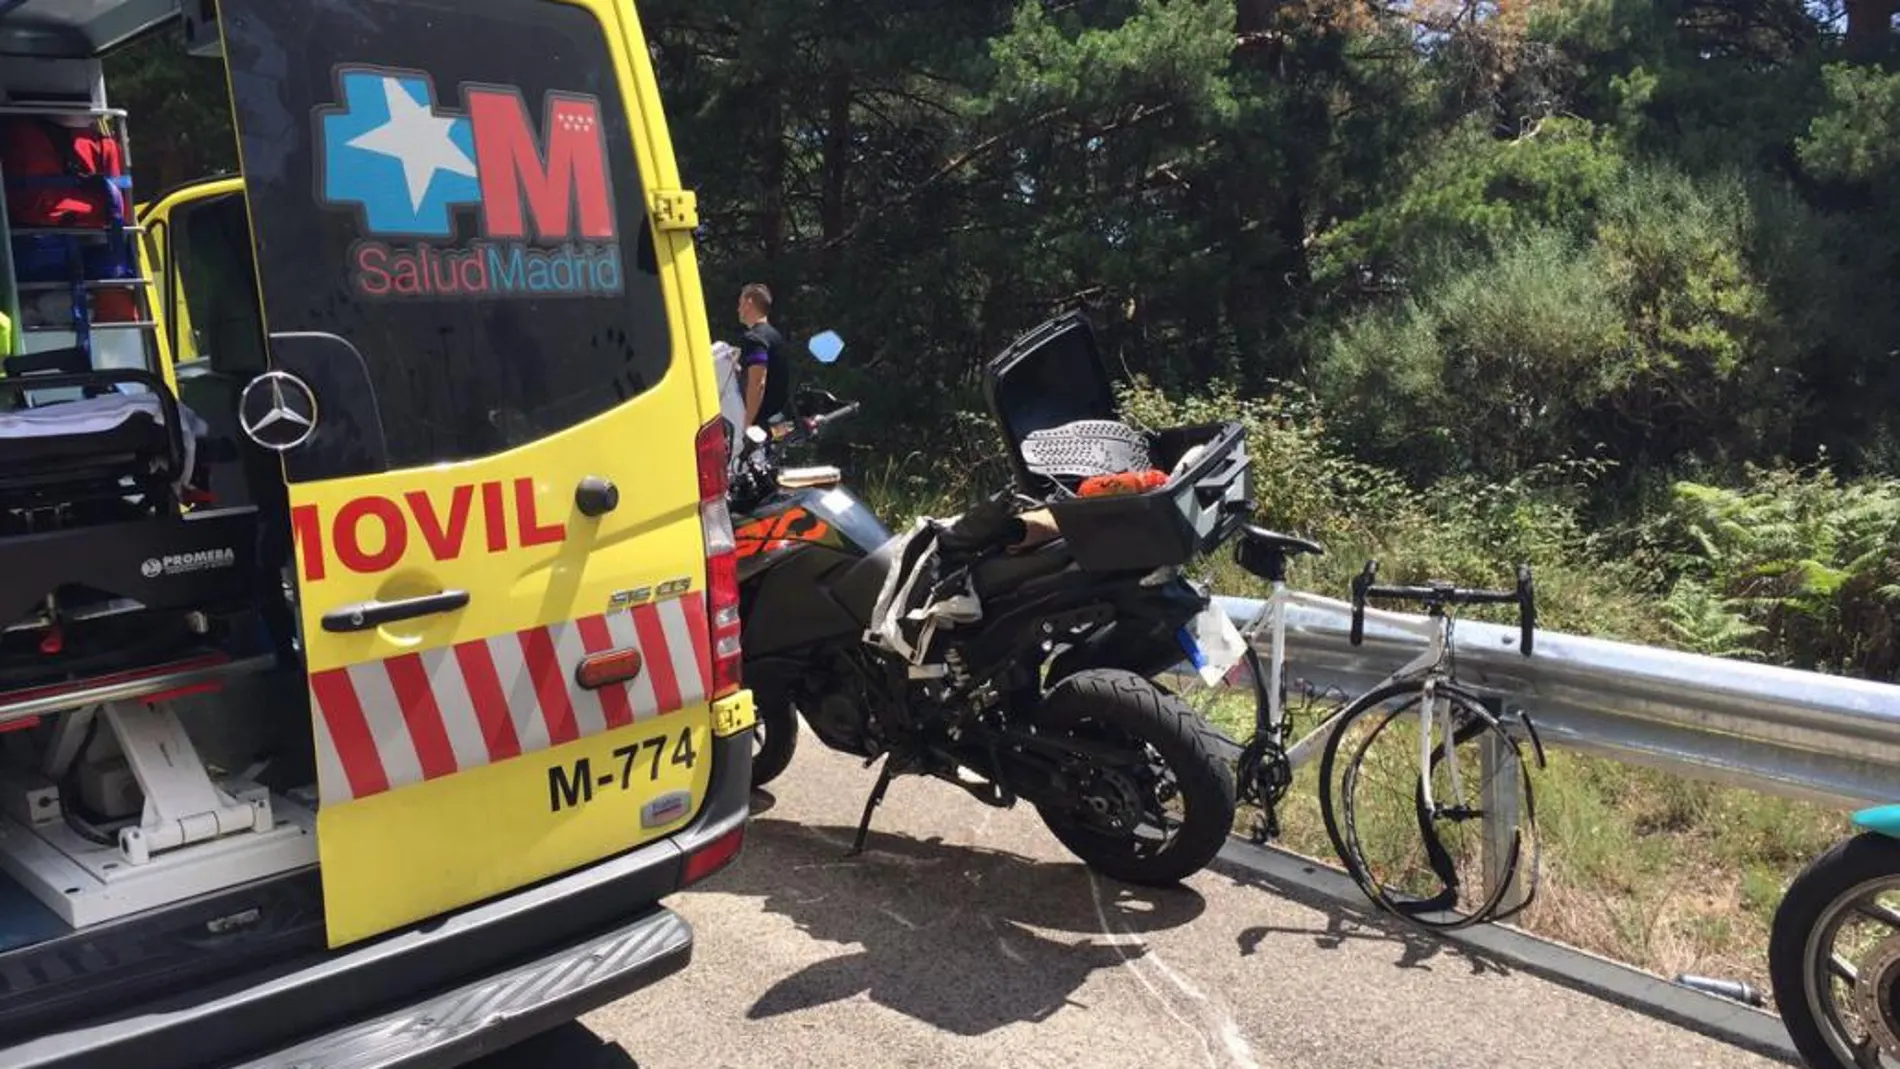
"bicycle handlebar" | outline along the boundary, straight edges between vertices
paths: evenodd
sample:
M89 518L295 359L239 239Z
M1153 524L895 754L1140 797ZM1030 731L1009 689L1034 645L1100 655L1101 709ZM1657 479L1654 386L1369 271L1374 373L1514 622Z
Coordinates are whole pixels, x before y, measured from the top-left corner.
M1398 587L1370 586L1364 591L1367 599L1407 600L1466 605L1495 604L1514 604L1520 599L1515 592L1472 590L1434 586L1410 586Z
M1536 616L1534 582L1529 564L1519 565L1517 585L1515 591L1503 591L1461 588L1448 583L1436 583L1420 586L1381 586L1374 583L1379 566L1377 560L1368 562L1364 571L1352 581L1352 618L1350 640L1355 647L1363 643L1365 610L1368 599L1420 601L1436 616L1448 605L1516 604L1519 608L1519 649L1527 657L1533 653Z

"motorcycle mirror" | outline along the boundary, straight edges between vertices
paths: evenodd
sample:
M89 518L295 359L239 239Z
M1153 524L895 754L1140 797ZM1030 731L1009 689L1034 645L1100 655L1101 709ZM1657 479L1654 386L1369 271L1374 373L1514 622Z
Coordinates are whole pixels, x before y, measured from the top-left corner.
M808 349L819 362L825 364L834 363L839 357L844 347L844 341L835 331L827 330L812 337L808 343Z

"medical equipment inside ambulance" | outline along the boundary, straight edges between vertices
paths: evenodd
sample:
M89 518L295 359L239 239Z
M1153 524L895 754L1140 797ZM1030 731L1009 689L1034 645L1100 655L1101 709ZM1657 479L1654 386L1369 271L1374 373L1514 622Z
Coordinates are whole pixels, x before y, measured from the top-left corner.
M0 105L0 156L17 342L0 360L0 672L0 696L28 687L44 689L145 667L150 660L184 653L215 637L210 618L248 592L255 531L252 515L195 511L209 502L197 491L208 425L179 401L157 368L148 286L139 274L124 116L86 101L27 99Z
M86 927L233 878L231 865L142 881L113 878L190 843L275 826L269 792L215 787L167 700L203 689L211 678L282 664L295 641L277 565L289 558L252 502L221 502L211 492L210 469L244 458L234 435L214 436L211 423L181 399L157 349L154 286L143 276L127 115L107 105L97 79L53 78L22 86L25 70L0 70L0 319L9 326L0 339L0 744L0 854L6 873L74 927ZM281 841L257 873L310 862L308 842L288 851ZM243 425L242 400L234 395L219 421Z

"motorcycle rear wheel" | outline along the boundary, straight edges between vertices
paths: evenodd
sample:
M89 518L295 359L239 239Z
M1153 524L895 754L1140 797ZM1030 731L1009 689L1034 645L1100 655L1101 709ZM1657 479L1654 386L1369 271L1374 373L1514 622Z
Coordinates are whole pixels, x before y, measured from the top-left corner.
M763 700L762 694L756 709L755 739L759 740L752 759L751 786L755 790L765 786L784 772L794 756L798 735L798 716L792 705L786 700Z
M1172 886L1208 865L1225 843L1233 827L1237 802L1232 767L1222 756L1220 736L1186 704L1133 672L1097 669L1080 672L1061 681L1044 700L1038 724L1044 734L1066 734L1095 743L1136 744L1149 754L1149 769L1082 769L1093 810L1087 817L1039 806L1044 824L1063 845L1096 872L1133 885ZM1139 801L1145 818L1177 796L1186 810L1172 836L1157 846L1139 837L1140 828L1129 827L1125 802ZM1146 782L1157 761L1173 784Z

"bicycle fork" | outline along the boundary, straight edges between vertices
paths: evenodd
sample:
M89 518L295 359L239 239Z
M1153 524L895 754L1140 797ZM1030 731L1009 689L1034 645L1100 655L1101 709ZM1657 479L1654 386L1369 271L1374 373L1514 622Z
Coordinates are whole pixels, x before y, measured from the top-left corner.
M1443 742L1443 758L1448 770L1449 785L1454 801L1449 807L1444 807L1434 798L1432 768L1433 734L1441 700L1437 690L1438 679L1426 679L1423 687L1420 717L1420 741L1421 803L1422 813L1434 821L1441 818L1457 820L1471 819L1482 815L1482 810L1471 809L1463 803L1462 773L1455 749L1458 739L1458 728L1447 711Z

